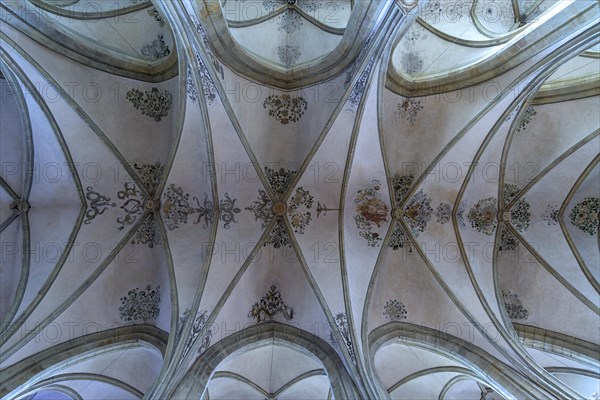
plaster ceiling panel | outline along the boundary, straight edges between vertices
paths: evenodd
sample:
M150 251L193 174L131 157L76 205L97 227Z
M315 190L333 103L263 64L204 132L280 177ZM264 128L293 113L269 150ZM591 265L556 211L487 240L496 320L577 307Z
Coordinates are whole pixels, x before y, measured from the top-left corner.
M526 16L525 20L529 23L533 23L537 22L537 18L539 17L551 8L560 3L560 0L518 0L518 5L520 14Z
M216 371L226 371L235 373L244 377L256 384L268 393L275 393L287 383L307 372L315 370L323 369L322 364L317 360L295 349L277 344L273 344L269 341L264 343L262 346L241 352L240 354L224 360L218 367Z
M468 130L472 130L475 123L485 124L488 130L508 105L501 109L497 107L497 102L519 92L524 89L524 84L515 89L512 86L525 78L520 75L525 68L517 67L496 78L493 84L486 83L431 96L405 98L386 88L384 92L384 100L381 108L386 160L392 173L403 175L411 174L416 178L428 172L427 168L453 146L458 148L457 142ZM449 174L453 164L445 164L431 170L432 179L437 177L436 183L444 183L444 174ZM457 162L464 176L472 159L462 156L448 160L452 163Z
M595 134L600 127L597 111L600 105L598 96L582 99L549 104L528 106L524 113L518 122L511 140L510 148L506 163L505 181L522 187L531 183L535 176L568 154L570 148L583 144Z
M483 34L490 34L490 36L504 34L508 33L518 25L517 21L518 11L514 9L514 3L510 0L487 0L489 1L474 0L474 16L485 30Z
M80 223L80 208L62 207L52 208L33 208L29 210L28 215L29 222L28 226L29 232L30 270L21 303L16 314L17 318L29 306L47 282L48 278L58 271L69 257L71 236L76 234Z
M600 282L600 265L598 221L600 213L600 191L598 183L600 180L600 168L597 163L599 158L595 158L596 166L589 170L589 174L581 181L581 186L574 186L575 191L571 200L564 210L563 219L564 226L563 231L571 245L576 257L581 257L582 268L587 268L589 277L593 281Z
M512 256L503 255L498 261L498 281L506 307L508 316L513 322L530 325L576 337L596 344L600 339L597 328L591 321L598 321L598 315L587 307L541 265L536 260L526 248L516 250Z
M572 154L542 177L536 183L524 196L523 200L530 205L531 223L528 229L523 229L520 233L536 253L570 285L582 295L594 303L597 298L597 293L582 271L561 229L559 218L566 224L572 224L568 219L568 215L551 212L555 209L559 210L573 183L597 154L600 143L600 139L597 137ZM563 190L556 190L562 186Z
M75 211L82 205L73 175L73 170L64 154L68 149L59 143L53 128L44 112L30 95L26 97L31 117L33 148L34 154L31 187L28 200L31 207L36 209L45 208L72 207ZM46 96L53 95L46 92Z
M230 28L231 35L249 54L260 60L264 60L268 63L277 65L281 68L290 69L296 64L303 64L325 56L335 49L342 39L342 35L333 34L325 31L314 25L295 10L289 9L270 20L252 26L240 28ZM319 42L319 46L310 45ZM286 49L286 45L292 48Z
M29 0L33 3L42 3L42 5L52 6L69 11L90 14L94 13L119 10L120 11L141 3L148 3L141 0L115 0L109 3L100 3L93 0Z
M472 342L474 334L481 335L457 307L435 278L416 251L409 252L404 248L396 251L389 249L385 250L376 272L375 285L369 298L369 307L368 330L371 331L375 328L391 321L406 322L441 330L447 333ZM438 251L436 258L443 257L453 258L460 257L457 246L445 244L445 249ZM495 351L487 349L492 353Z
M285 246L274 250L270 245L264 248L259 259L258 255L253 263L248 266L231 292L224 292L223 297L224 303L221 308L214 311L217 315L214 324L217 331L215 342L248 326L264 321L272 320L292 325L309 332L329 342L331 330L326 318L322 307L305 275L291 247Z
M331 118L335 109L344 93L344 75L340 75L333 80L292 92L282 92L254 83L236 75L225 68L224 88L228 101L227 108L231 107L242 132L259 164L265 166L297 170L307 157Z
M228 378L217 378L210 381L207 389L209 394L206 398L221 400L264 400L264 395L256 389L245 383L240 382L240 381Z
M372 278L372 274L382 249L381 247L390 225L390 213L391 209L388 186L379 137L379 129L377 113L378 81L380 64L373 68L371 81L366 89L362 119L357 129L352 158L347 165L345 179L347 185L344 196L344 202L342 255L347 282L348 296L352 298L351 306L357 337L361 337L360 328L369 283Z
M172 136L165 132L165 126L170 126L177 117L179 106L179 79L175 77L167 81L154 84L145 83L117 76L87 67L49 50L26 37L15 32L14 36L25 51L31 54L39 54L36 60L51 78L42 88L50 103L59 99L74 103L80 117L88 121L98 136L111 145L130 163L147 164L159 162L163 165L167 162L172 141ZM119 118L111 117L119 114ZM147 145L152 142L152 146Z
M591 372L600 372L599 368L597 364L593 365L582 362L569 357L555 354L537 349L526 347L529 354L535 359L538 364L547 369L550 368L573 368L590 371Z
M16 199L9 194L1 185L0 188L0 226L3 226L12 218L15 213L12 208L13 203Z
M486 230L484 234L471 227L467 218L468 210L482 197L497 196L497 181L486 180L480 165L472 170L468 169L476 160L478 149L482 151L483 158L478 165L493 162L496 168L499 163L497 149L502 146L509 125L504 123L487 144L485 140L497 119L509 106L512 99L506 97L487 113L486 117L479 119L448 151L439 161L435 169L435 173L429 173L419 187L412 190L413 194L407 189L410 185L401 185L399 179L397 199L402 199L404 214L403 219L410 231L450 292L467 310L474 318L485 325L484 321L493 321L488 313L498 316L498 309L493 282L490 246L496 229ZM402 235L398 234L398 246L407 242ZM507 346L501 339L493 343L501 348ZM456 206L456 227L451 211ZM478 288L467 285L473 278ZM487 300L488 310L481 300ZM480 148L484 143L488 145L487 149ZM478 296L477 290L481 290L482 299ZM474 273L472 277L468 274L469 269ZM463 188L465 192L457 199ZM400 193L407 193L406 198Z
M2 257L0 265L0 318L3 322L8 312L14 301L20 301L16 298L19 282L23 279L28 279L21 276L24 268L28 268L28 265L23 265L23 255L24 247L27 242L27 237L24 233L21 218L17 218L0 233L0 246L3 246ZM23 285L27 281L23 281Z
M600 386L600 379L597 374L596 377L587 376L574 373L553 373L556 377L587 398L593 398L598 395L598 391Z
M598 78L600 66L600 58L584 56L576 56L562 65L550 76L546 82L546 84L554 84L564 82L566 83L570 81L576 83L578 78Z
M64 100L60 96L56 101L47 103L49 110L58 122L58 126L67 145L77 171L73 178L80 181L86 192L86 197L89 202L87 211L74 241L70 243L73 247L65 250L73 256L67 257L65 262L43 302L39 303L36 310L30 317L39 322L52 310L70 296L75 288L84 282L96 268L105 266L102 262L118 242L135 223L139 223L143 208L139 206L146 200L139 190L141 183L132 181L125 168L105 144ZM30 59L25 60L10 47L8 51L31 81L37 83L40 88L48 87L49 83L29 63ZM127 192L121 199L118 195L119 191Z
M145 10L138 7L127 9L127 5L134 5L121 2L99 2L88 0L81 1L68 8L58 9L46 6L41 0L27 2L28 12L33 15L39 20L44 19L50 23L50 29L43 32L52 40L62 40L60 35L64 35L79 48L89 48L99 53L149 65L161 62L163 58L168 57L173 49L174 45L174 40L170 30L163 20L157 20L150 3L146 3Z
M389 343L378 350L374 357L374 367L385 388L389 388L398 382L411 374L437 367L460 367L464 368L464 365L456 361L450 359L436 352L405 344L401 339Z
M2 106L0 109L0 119L2 123L0 126L0 157L2 160L2 167L0 170L0 175L18 196L22 193L25 176L24 169L27 167L25 157L26 153L24 148L26 135L21 115L24 110L19 110L18 101L20 94L15 90L22 90L22 85L17 81L19 87L12 89L10 81L3 78L0 81L0 94L2 97ZM2 210L2 220L8 215ZM4 205L4 197L2 201Z
M452 385L443 398L445 400L481 400L482 394L481 388L476 380L468 379L464 379L456 382Z
M400 386L391 392L390 395L392 400L408 399L419 400L429 400L437 398L446 383L459 374L451 372L442 372L421 376L409 381Z
M460 1L428 0L420 3L419 16L423 22L433 27L443 33L452 37L473 41L478 41L485 42L489 41L489 37L480 32L475 25L472 18L471 11L473 1Z
M142 323L154 325L166 332L170 330L172 308L169 281L165 267L164 252L160 247L151 249L147 246L128 245L124 247L98 276L92 276L89 281L78 287L73 285L68 293L75 292L46 317L37 319L39 308L34 311L29 321L35 321L41 325L41 332L26 344L6 361L8 365L52 346L81 336L136 323ZM51 290L44 301L57 299Z
M206 127L208 122L204 120L202 110L198 102L204 100L188 95L185 117L179 142L161 198L161 216L169 247L169 261L173 266L174 274L177 285L177 294L180 313L191 307L196 293L200 286L204 267L210 252L211 232L215 223L223 225L220 220L213 221L215 214L212 185L214 177Z
M278 396L278 399L285 400L308 399L328 399L328 395L330 392L330 383L327 376L312 376L295 383L284 391Z
M296 6L299 8L312 18L327 26L339 29L346 28L350 20L353 7L353 0L340 0L336 1L322 0L313 1L309 0L301 0L296 2Z
M460 239L466 249L467 267L471 269L482 297L482 301L490 308L492 314L498 321L502 321L495 288L495 281L493 259L497 251L507 251L512 249L512 243L505 243L502 236L497 246L495 240L497 235L500 203L498 199L498 174L501 163L500 159L510 124L505 122L493 135L489 141L482 144L480 158L475 157L471 160L477 164L473 169L471 175L466 177L465 190L460 200L464 207L463 222L467 228L460 231ZM501 192L506 204L510 195L514 195L514 189L504 186ZM489 132L489 128L484 131Z
M121 15L90 20L74 19L63 17L57 17L54 23L76 40L80 41L89 46L99 48L103 51L120 54L125 58L136 58L148 64L156 63L161 59L169 56L174 48L174 41L172 33L164 21L157 21L152 12L152 7ZM91 3L87 10L97 10L106 8L96 2ZM111 8L116 6L114 1Z
M68 380L61 382L61 384L71 388L81 395L83 399L90 400L136 400L140 398L137 395L117 386L108 383L90 380Z
M202 167L203 172L202 183L209 177L214 180L222 204L221 219L212 223L219 223L214 241L214 248L205 256L211 258L205 285L202 292L201 310L212 310L242 266L247 264L254 248L260 240L267 223L273 216L271 209L273 202L266 193L256 169L260 167L251 161L222 103L218 101L208 104L209 119L214 155L214 169L207 164ZM266 257L271 248L260 248L257 257Z
M474 48L447 40L428 30L417 22L413 24L394 49L391 61L395 69L410 79L427 79L427 76L440 74L450 70L459 70L486 58L499 51L502 46L494 46Z
M295 231L295 238L302 252L304 260L315 280L329 307L335 310L344 309L344 301L340 255L339 214L343 177L355 120L355 116L350 99L342 108L315 154L311 159L288 202L288 213L291 224Z
M32 400L73 400L71 397L59 391L55 390L47 389L49 390L44 390L36 393L31 399Z
M67 367L56 372L58 374L85 373L98 374L123 381L138 390L144 393L151 387L158 375L162 366L163 362L161 353L157 349L147 346L131 345L123 350L105 353ZM143 364L144 368L140 368Z

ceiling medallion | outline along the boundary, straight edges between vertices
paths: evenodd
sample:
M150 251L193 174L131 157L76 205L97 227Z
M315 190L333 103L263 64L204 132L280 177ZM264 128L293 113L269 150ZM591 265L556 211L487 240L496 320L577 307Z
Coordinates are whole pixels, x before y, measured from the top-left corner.
M279 202L275 204L274 204L272 208L272 212L276 215L279 216L284 216L287 210L287 205L283 202Z
M146 199L144 202L144 209L150 212L154 212L159 210L160 204L159 200L150 199Z

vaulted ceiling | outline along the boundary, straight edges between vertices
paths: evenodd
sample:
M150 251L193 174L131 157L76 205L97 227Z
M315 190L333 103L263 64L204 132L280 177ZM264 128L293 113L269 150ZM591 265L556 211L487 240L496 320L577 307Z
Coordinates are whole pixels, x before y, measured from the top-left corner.
M367 399L598 399L600 390L600 259L599 248L600 168L600 8L596 0L474 0L468 1L392 0L117 0L11 0L0 4L1 135L0 140L0 320L0 395L8 399Z

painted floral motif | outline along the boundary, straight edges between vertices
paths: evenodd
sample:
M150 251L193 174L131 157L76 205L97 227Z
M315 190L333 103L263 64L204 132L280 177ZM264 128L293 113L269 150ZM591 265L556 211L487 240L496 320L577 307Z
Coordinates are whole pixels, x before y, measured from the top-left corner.
M160 27L164 27L165 23L162 17L158 11L155 7L153 7L147 11L148 15L149 15L155 19L155 21L159 23Z
M404 304L396 299L386 301L383 313L385 319L390 320L397 320L406 319L407 315L407 312Z
M374 227L379 227L387 221L388 213L388 207L380 198L381 183L377 180L373 180L365 189L358 190L354 201L357 214L354 218L356 224L359 231L359 235L367 240L368 246L375 247L382 239L378 233L373 231Z
M131 244L137 244L148 245L149 248L153 248L155 245L159 245L161 243L161 239L157 222L153 213L144 220L139 228L132 237Z
M447 203L440 203L436 209L435 214L437 218L437 222L441 224L445 224L446 223L450 220L451 216L451 206Z
M264 246L271 245L275 248L290 247L291 249L292 245L289 235L282 218L279 216L272 230L269 234L268 238L263 245Z
M402 102L397 104L396 110L394 113L395 120L398 122L402 120L405 120L411 123L411 125L414 125L419 111L423 109L423 107L420 100L405 98Z
M127 100L130 101L135 109L141 111L141 114L152 118L157 122L161 122L162 118L168 116L168 113L172 105L172 94L168 91L160 91L155 86L149 91L143 92L137 89L131 89L126 94Z
M476 229L477 231L489 236L493 234L497 225L496 217L497 213L496 203L496 199L492 197L481 200L470 209L467 217L471 224L471 227Z
M287 320L292 320L294 316L294 309L286 305L279 290L277 288L277 284L272 284L266 294L259 301L254 304L248 314L249 318L253 319L258 323L262 322L268 319L270 320L274 318L277 314L281 314Z
M133 166L138 176L147 190L151 195L155 195L164 171L164 167L159 161L154 164L144 164L140 166L136 162Z
M196 216L196 220L192 223L198 224L202 221L205 229L212 224L215 211L213 203L208 197L208 193L205 193L204 198L201 204L199 197L192 197L197 206L190 204L190 194L185 192L181 187L171 184L163 194L163 201L162 208L164 216L164 220L167 227L171 231L178 228L183 224L186 224L190 215ZM225 229L229 229L232 223L237 223L235 216L242 211L235 205L236 199L232 199L228 193L224 193L224 199L220 199L219 204L219 220L222 222Z
M411 174L407 175L400 175L396 173L391 180L393 194L395 206L397 209L401 205L404 200L404 198L409 191L412 185L415 177Z
M531 214L530 213L530 206L528 202L523 199L520 199L510 208L510 223L517 231L522 232L526 231L529 227ZM503 226L501 233L499 248L499 251L506 250L515 250L519 244L518 238L512 233L508 227ZM511 184L504 184L504 189L503 194L504 204L507 205L517 196L521 189L517 185Z
M346 313L341 312L334 315L334 321L341 335L345 345L351 358L353 362L356 362L354 349L351 337L349 325ZM332 333L331 338L331 342L337 342Z
M30 207L29 203L25 200L13 200L9 205L9 210L13 212L14 214L19 215L20 215L26 212L30 209Z
M290 223L296 233L303 234L306 226L310 223L312 216L309 210L303 213L298 210L303 207L307 209L311 209L313 202L313 197L310 192L305 190L301 187L296 189L295 194L291 197L288 208L288 212L290 220Z
M170 50L168 46L165 42L162 34L158 34L156 39L150 44L143 46L141 52L144 56L152 60L157 60L166 57L170 54Z
M526 130L527 126L531 121L534 116L538 114L534 107L530 105L526 109L524 114L519 122L518 129L517 127L517 132L520 132Z
M502 296L505 307L509 317L512 320L527 320L529 312L525 309L522 303L517 294L515 294L510 291L506 290L502 290Z
M265 174L268 181L274 193L282 197L287 191L292 180L296 176L296 171L292 170L288 170L281 168L278 170L265 166Z
M292 10L287 10L281 14L281 18L279 22L278 31L285 31L288 35L300 29L303 24L303 19L300 14Z
M350 107L347 108L347 110L352 111L357 107L361 100L365 92L367 84L368 79L370 75L374 62L374 55L369 61L367 65L357 81L349 96L348 100ZM346 83L350 83L354 69L356 68L356 61L352 68L347 71Z
M411 254L413 251L412 245L408 236L402 226L398 223L396 223L390 237L389 246L395 251L401 248L405 248Z
M430 206L431 198L422 191L424 190L421 190L414 195L405 207L404 210L405 219L412 232L417 237L424 231L431 217L433 210Z
M146 288L141 290L137 288L129 291L126 296L121 297L121 305L119 308L120 318L125 321L141 321L146 322L158 318L160 310L159 308L160 300L160 286L157 286L154 290L149 284Z
M542 212L541 216L542 220L546 222L549 226L558 224L558 219L559 209L558 205L553 204L555 205L547 205L546 209Z
M277 50L277 54L282 64L284 64L288 68L294 65L298 60L301 55L300 46L294 46L287 45L283 46L278 46Z
M197 313L192 324L191 330L185 342L182 358L187 354L200 335L208 320L208 312L205 310ZM177 326L176 340L178 343L181 339L185 325L191 316L191 310L187 308L179 320ZM203 353L210 345L213 333L209 328L205 333L202 339L202 342L198 350L197 354Z
M247 210L253 212L256 221L261 221L261 227L262 229L266 228L274 217L272 210L273 206L273 202L265 191L259 188L258 192L259 194L258 199L253 202L253 204L245 208Z
M86 189L86 198L89 203L89 208L86 212L86 217L84 220L84 224L90 224L94 218L103 213L110 207L115 207L117 203L111 202L111 198L100 194L94 190L90 185Z
M599 221L600 199L596 197L589 197L578 203L572 208L570 215L570 220L573 225L582 231L592 236L597 234Z
M308 105L307 101L302 97L292 97L286 93L282 95L271 95L267 97L263 103L263 108L268 109L269 116L273 117L282 124L286 125L287 124L299 121L307 109Z

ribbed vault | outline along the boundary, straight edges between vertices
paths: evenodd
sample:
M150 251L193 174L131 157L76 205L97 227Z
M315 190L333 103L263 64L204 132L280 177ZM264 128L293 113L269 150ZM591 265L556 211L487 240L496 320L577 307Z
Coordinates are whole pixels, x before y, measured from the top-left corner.
M2 253L0 296L1 395L8 399L207 399L359 399L597 399L600 376L599 132L599 8L597 0L442 1L206 0L119 0L110 5L86 0L14 0L0 4L0 118L0 242Z

